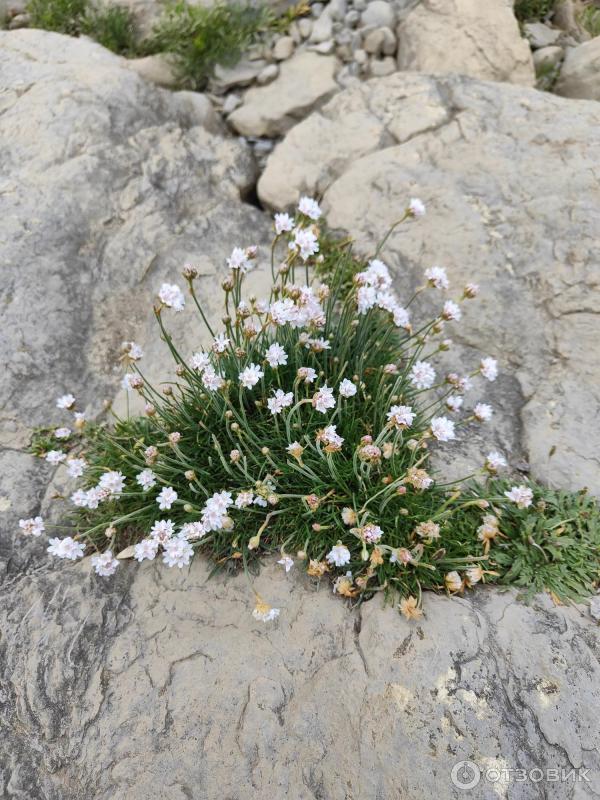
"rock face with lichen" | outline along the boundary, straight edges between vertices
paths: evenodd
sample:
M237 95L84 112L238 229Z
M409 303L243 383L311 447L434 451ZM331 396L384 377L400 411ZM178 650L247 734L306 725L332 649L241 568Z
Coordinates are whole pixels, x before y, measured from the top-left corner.
M351 610L329 590L269 564L256 580L256 589L282 612L270 628L252 620L253 599L242 576L208 578L209 566L198 558L189 570L165 570L160 564L124 564L107 583L90 574L88 560L73 566L48 562L42 541L15 533L17 518L41 512L53 519L49 468L25 452L31 426L60 420L52 399L70 390L92 416L117 387L120 373L113 366L122 340L134 337L143 344L153 379L163 375L162 347L147 322L153 293L162 280L175 280L185 261L198 265L200 290L211 300L226 246L265 241L269 218L245 202L256 177L247 146L223 135L201 96L166 92L146 84L119 59L89 42L35 31L0 33L2 179L0 229L3 245L0 452L0 797L10 800L182 800L186 798L366 800L465 796L451 781L452 767L467 758L483 770L582 770L583 779L554 783L480 783L468 796L578 800L600 794L599 650L596 626L573 608L555 608L543 597L527 608L511 594L481 589L465 599L426 598L426 619L409 623L377 599ZM320 191L334 226L358 232L357 246L367 249L381 236L411 193L426 199L431 216L391 238L385 257L396 270L399 290L415 287L422 268L442 259L457 282L476 279L485 286L483 305L474 306L459 343L459 356L487 350L498 355L506 368L495 393L501 424L494 429L498 445L527 454L537 473L565 483L593 482L597 464L595 434L588 424L598 399L594 294L599 224L594 176L598 113L589 103L576 107L520 89L411 75L395 77L345 93L289 133L267 169L259 190L273 206L294 201L299 190ZM266 195L277 163L287 171L289 194ZM178 342L196 348L196 331L176 322ZM267 279L257 271L256 289Z
M600 403L600 339L599 270L600 193L594 171L600 144L600 105L593 102L573 102L525 88L455 77L436 77L401 73L347 90L293 129L271 155L257 188L262 201L274 208L287 207L300 192L322 194L330 226L354 233L358 248L368 254L402 212L407 195L424 198L431 211L419 224L400 228L388 241L383 258L395 269L400 296L409 297L421 281L423 268L439 262L450 270L456 292L468 281L477 281L483 290L475 306L466 309L455 359L466 366L483 350L498 357L504 373L488 392L497 412L479 447L468 454L471 465L496 436L496 446L528 461L535 476L560 486L600 491L600 435L592 423Z
M252 601L244 577L207 580L208 568L198 559L187 572L150 564L125 566L109 585L93 579L85 563L66 571L45 569L3 591L1 652L4 669L0 723L5 734L0 741L0 784L7 798L29 797L50 800L143 800L154 795L169 800L193 798L371 800L382 797L463 797L451 780L452 766L468 758L482 769L587 769L590 782L544 783L553 798L584 798L600 792L599 647L595 630L573 609L554 608L544 599L527 608L512 595L480 590L467 599L426 598L427 619L409 623L376 599L351 612L324 584L317 593L277 566L266 568L256 582L257 589L283 610L276 624L266 627L251 618ZM502 797L539 798L540 784L512 783ZM468 796L488 800L498 786L483 780Z

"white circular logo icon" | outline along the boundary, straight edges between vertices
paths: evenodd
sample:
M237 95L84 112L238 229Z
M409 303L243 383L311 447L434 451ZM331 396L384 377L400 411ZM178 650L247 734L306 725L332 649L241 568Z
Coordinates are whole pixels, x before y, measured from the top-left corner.
M481 771L477 764L469 760L465 760L457 763L453 768L451 772L451 780L454 786L460 789L471 789L478 785L481 778Z

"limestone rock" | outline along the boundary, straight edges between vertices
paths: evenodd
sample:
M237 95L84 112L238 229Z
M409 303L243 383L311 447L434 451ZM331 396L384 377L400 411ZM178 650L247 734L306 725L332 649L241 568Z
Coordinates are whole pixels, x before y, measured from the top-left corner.
M572 98L581 98L600 101L600 38L597 37L574 48L568 48L559 78L554 89L557 94Z
M514 594L479 590L465 599L426 598L427 618L411 624L376 598L353 612L324 585L316 592L276 566L265 568L255 582L258 592L282 610L277 622L266 626L251 619L253 600L243 577L207 579L209 567L198 558L188 570L170 570L159 564L123 564L115 577L105 582L90 575L88 563L42 571L0 591L2 689L0 763L8 797L111 800L181 800L185 798L255 800L330 798L334 800L465 796L452 788L451 771L460 760L472 759L483 772L490 768L588 770L584 795L569 794L575 783L547 783L557 800L600 793L600 731L597 712L599 678L597 625L571 608L555 608L543 597L530 608L515 601ZM495 784L482 779L475 798L496 798ZM538 796L542 783L513 784L535 789L513 795L524 799Z
M541 48L533 53L533 58L536 69L545 69L558 66L561 62L564 56L564 51L562 47L556 45Z
M273 49L273 56L278 62L290 58L294 51L295 46L293 38L290 36L282 36L277 40Z
M250 85L267 65L265 60L259 59L254 61L248 60L242 60L232 67L225 67L221 65L216 65L214 73L214 82L221 90L226 91L235 87L246 86Z
M366 7L361 16L361 22L363 26L384 27L393 28L395 21L395 11L392 3L381 0L371 0Z
M530 23L526 23L523 27L524 32L533 49L540 49L555 44L561 35L561 31L539 22L534 22Z
M453 72L487 80L504 81L522 84L533 85L535 79L530 49L526 40L522 38L510 4L503 0L488 0L484 3L479 0L431 0L415 7L398 25L398 68L436 74Z
M250 88L246 93L243 104L230 115L229 120L237 132L246 136L274 136L281 135L319 103L329 98L338 88L334 78L336 59L332 56L324 56L307 51L294 54L291 59L281 63L280 73L277 79L267 86Z
M2 240L0 302L2 321L0 328L0 447L7 448L0 457L0 524L0 584L47 559L42 542L19 537L15 520L48 510L47 484L51 470L25 452L32 427L68 421L54 406L56 396L70 390L91 417L100 411L103 400L112 398L122 375L117 362L121 341L142 337L155 378L169 361L151 322L152 298L162 281L179 282L182 265L194 259L201 266L200 292L209 288L223 267L224 244L245 236L253 244L267 227L257 210L239 201L255 180L250 151L238 142L206 131L208 99L194 92L168 92L142 80L123 60L90 41L36 30L0 32L0 71L3 87L0 144L2 159L0 234ZM185 350L198 346L198 329L185 313L170 321Z
M167 54L161 53L140 58L127 60L127 66L147 81L166 88L173 88L177 86L178 82L178 77L177 72L172 61Z
M447 354L459 362L478 358L482 350L498 357L503 371L496 382L481 388L497 411L492 424L482 431L472 430L468 437L473 447L465 459L466 475L492 446L505 451L514 463L521 457L530 463L533 475L556 485L600 491L600 434L592 422L600 405L600 319L598 262L600 258L600 191L596 175L597 155L600 150L600 104L582 101L576 103L530 89L457 77L436 78L397 72L343 92L289 132L270 157L258 185L259 198L276 209L291 206L299 192L322 194L330 225L352 233L362 251L369 254L400 214L410 196L421 197L430 207L430 214L392 236L382 257L396 270L399 296L411 296L426 266L440 262L448 267L456 287L473 280L482 285L482 298L466 308L460 327L461 346Z

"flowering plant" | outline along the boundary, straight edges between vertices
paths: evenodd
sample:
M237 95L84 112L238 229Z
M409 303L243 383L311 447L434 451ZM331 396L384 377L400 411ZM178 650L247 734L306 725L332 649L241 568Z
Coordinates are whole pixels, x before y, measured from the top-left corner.
M186 294L179 285L162 284L154 312L174 361L174 378L160 391L144 378L141 347L131 342L124 345L125 387L143 396L146 413L91 428L68 393L56 405L73 413L76 432L60 427L36 442L37 452L53 464L63 464L82 484L71 496L76 534L50 540L48 551L58 557L74 560L91 551L94 570L103 577L114 573L122 559L161 560L169 567L185 567L197 550L210 555L220 565L248 569L255 557L277 550L286 573L295 565L317 579L330 575L336 593L359 600L381 591L394 598L407 619L421 616L422 589L445 590L453 595L480 582L509 582L552 591L558 596L581 596L598 579L598 507L585 494L563 495L521 480L514 485L496 476L507 464L502 454L491 451L473 481L448 483L436 478L430 464L430 450L491 419L492 407L466 399L475 382L496 380L497 361L486 356L466 374L441 374L432 361L452 345L446 334L461 318L464 305L479 293L470 283L453 299L444 299L450 285L444 268L426 269L423 284L403 306L394 294L390 272L379 256L384 242L367 262L354 255L350 241L335 241L326 234L318 202L302 197L296 215L277 214L271 256L272 287L269 298L243 297L244 278L257 261L257 248L235 248L227 260L229 271L223 282L225 316L221 332L212 328L195 290L196 269L183 269L187 292L212 343L192 355L179 352L167 330L169 314L185 311ZM428 321L413 322L413 305L426 289L440 296L440 311ZM412 200L397 224L414 220L426 211L421 201ZM280 613L258 597L254 617L266 621ZM25 534L39 535L45 530L42 517L20 521Z

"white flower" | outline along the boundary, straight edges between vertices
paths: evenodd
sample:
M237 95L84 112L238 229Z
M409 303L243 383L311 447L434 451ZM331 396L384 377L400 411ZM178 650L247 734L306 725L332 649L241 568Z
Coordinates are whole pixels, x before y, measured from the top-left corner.
M272 396L267 401L267 406L273 415L280 413L283 409L292 405L294 397L293 392L284 393L282 389L277 389Z
M488 380L492 382L495 380L498 374L497 361L490 357L486 357L481 360L480 365L480 371L483 376Z
M182 527L178 535L189 541L193 540L197 540L203 537L207 532L201 521L194 521L196 522L185 523Z
M298 206L298 211L316 222L321 217L322 213L321 209L317 201L304 195L300 200Z
M361 534L363 539L368 543L375 543L380 540L383 535L383 530L377 525L369 523L369 524L363 526L361 530Z
M124 374L123 378L121 380L121 388L128 392L133 391L134 387L133 387L132 382L136 377L133 373L129 373L129 372Z
M88 503L88 493L81 489L74 492L71 496L71 502L77 507L87 507Z
M454 426L454 422L445 417L434 417L431 421L431 431L433 435L438 441L445 442L452 440L456 438Z
M158 550L159 543L158 539L146 538L137 543L134 548L134 558L140 563L144 560L154 560Z
M163 545L173 536L175 529L174 523L169 519L167 520L159 520L154 523L150 531L150 535L152 539Z
M54 450L50 450L46 455L45 460L53 465L57 465L66 460L66 454L62 451Z
M224 353L231 342L229 338L223 333L219 333L214 339L213 345L213 349L216 353L220 354Z
M41 516L37 516L33 518L23 519L19 519L19 526L24 535L31 535L38 538L45 530L45 525Z
M344 378L341 382L339 386L339 391L340 395L346 398L349 398L357 394L357 386L353 382L348 379Z
M503 455L496 451L491 451L486 457L486 467L490 472L495 472L502 468L507 466L507 462Z
M176 311L182 311L185 305L185 299L182 291L177 285L173 284L163 283L160 288L158 296L162 303L168 307L172 308Z
M205 388L210 391L216 391L224 386L225 382L221 374L217 373L213 367L209 366L204 371L202 375L202 383Z
M226 260L229 268L233 270L239 270L244 274L252 268L252 264L248 257L248 254L246 250L238 247L235 247L232 252L230 257Z
M124 354L130 359L134 361L140 360L143 356L143 351L142 347L138 344L132 341L128 342L124 342L123 345Z
M66 537L62 539L56 538L49 539L49 546L47 552L52 555L62 559L75 560L84 556L85 545L76 541L71 537Z
M448 299L444 304L442 314L443 318L448 321L459 321L462 316L462 312L458 304Z
M54 434L57 439L68 439L71 434L71 430L67 427L60 427L55 430Z
M177 492L171 487L163 487L156 499L160 510L170 510L173 503L177 500L178 496Z
M207 368L210 364L210 359L209 354L203 351L201 351L193 354L190 360L191 367L196 370L201 372Z
M513 502L520 508L526 508L531 505L533 498L533 492L529 487L522 485L512 487L510 491L505 491L504 494L507 498Z
M481 422L486 422L490 420L493 414L493 410L491 406L483 403L479 403L474 406L473 412L476 419Z
M351 559L351 555L348 548L340 543L339 543L332 547L331 551L327 554L326 558L329 563L339 567L341 567L349 563Z
M391 425L399 429L404 429L411 426L415 417L415 412L413 412L412 407L400 405L393 405L387 414L387 418L390 424Z
M150 469L143 469L136 477L136 481L144 491L147 491L155 486L156 482L156 476L154 472Z
M360 314L364 314L369 310L374 307L377 301L377 290L371 286L360 286L357 292L357 307Z
M97 488L107 490L112 495L119 495L123 490L125 483L125 476L119 471L110 471L103 474L100 479Z
M264 603L258 602L252 613L253 617L257 620L265 623L276 619L280 614L280 609L271 607Z
M67 468L69 476L73 478L77 478L81 477L87 465L86 459L82 458L72 458L67 461Z
M460 396L453 395L446 398L446 404L447 408L451 411L456 412L460 409L463 404L464 399Z
M202 512L202 523L207 533L216 530L222 529L225 525L227 517L227 509L232 505L233 501L231 493L226 491L213 494L206 502Z
M235 501L235 506L240 509L248 506L252 504L254 499L253 491L242 491L237 494Z
M426 215L426 206L420 199L416 198L411 198L409 204L408 209L410 213L413 217L420 217Z
M274 215L275 229L277 236L285 232L289 232L293 229L294 225L294 220L289 214L285 213L278 213Z
M319 245L317 237L312 230L296 227L293 233L294 239L289 244L289 249L299 251L301 258L305 261L311 256L319 251Z
M285 572L288 573L294 565L294 560L289 556L284 556L276 562L281 565L285 568Z
M412 385L419 389L428 389L433 385L436 373L432 366L427 361L417 361L413 366L409 374L409 378Z
M239 379L243 387L249 389L253 388L260 380L264 375L264 371L257 365L252 363L239 373Z
M449 283L445 269L438 266L434 266L425 270L425 276L429 284L433 287L439 289L449 289Z
M103 577L111 576L116 570L119 565L118 559L113 558L111 549L100 554L94 555L91 559L91 564L97 574Z
M321 413L326 413L328 409L335 408L336 402L333 392L334 390L325 385L315 393L312 399L312 405Z
M93 509L98 508L99 503L107 499L110 495L110 490L97 486L88 490L86 494L86 504L88 508Z
M165 543L164 548L163 561L167 566L172 567L176 566L181 569L185 566L189 565L191 559L193 555L193 548L186 539L177 537L169 540Z
M276 368L278 366L287 364L288 357L283 347L277 343L272 343L265 353L265 357L267 361L272 368Z
M300 367L297 372L297 378L307 384L313 383L317 377L316 371L312 368L308 367Z
M409 314L407 310L400 306L396 306L393 310L393 319L394 323L397 327L406 328L410 328L410 318Z
M330 425L317 433L317 441L322 442L326 445L325 449L329 452L335 452L340 450L345 439L337 433L337 425Z
M75 397L72 394L68 393L59 397L56 402L56 407L60 409L67 410L72 409L76 401Z

